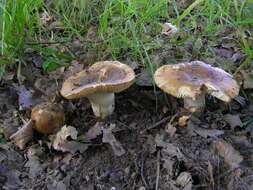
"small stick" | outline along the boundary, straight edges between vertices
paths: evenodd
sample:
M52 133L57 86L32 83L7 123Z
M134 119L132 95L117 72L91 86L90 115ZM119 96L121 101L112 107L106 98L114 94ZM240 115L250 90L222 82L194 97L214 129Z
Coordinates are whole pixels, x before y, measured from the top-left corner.
M145 179L144 172L144 153L142 153L141 156L141 177L144 184L147 189L149 189L149 186Z
M153 125L141 131L141 133L143 133L147 131L155 128L159 126L167 121L171 118L171 116L167 116L169 117L166 117L159 121Z
M142 134L147 131L157 127L166 122L169 120L170 120L169 123L172 123L174 120L178 115L178 113L174 114L176 115L166 117L159 121L153 125L141 131L141 135Z
M156 185L155 190L158 190L159 186L160 171L160 150L158 150L157 155L157 172L156 181Z

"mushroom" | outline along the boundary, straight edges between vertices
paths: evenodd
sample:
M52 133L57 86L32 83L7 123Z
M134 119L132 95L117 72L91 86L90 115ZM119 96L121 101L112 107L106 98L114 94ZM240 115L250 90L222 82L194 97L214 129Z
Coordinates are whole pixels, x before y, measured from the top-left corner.
M80 72L70 77L63 83L61 91L60 90L61 95L67 99L77 99L83 97L87 97L91 104L95 116L103 118L113 113L115 105L115 97L114 93L120 92L126 89L131 86L134 81L135 77L134 71L128 66L124 64L117 61L103 61L101 62L97 62L87 69Z
M59 105L52 103L46 102L37 105L32 109L31 116L31 122L32 120L34 124L33 126L36 130L37 131L43 134L49 134L53 133L63 126L65 121L65 116L62 107L59 106Z
M157 86L167 93L179 98L184 98L184 107L191 112L200 112L204 109L205 105L205 94L209 94L225 102L229 102L239 94L239 87L237 83L230 74L219 68L212 66L200 61L191 61L193 62L174 64L176 65L165 65L161 67L155 72L154 77L155 82Z

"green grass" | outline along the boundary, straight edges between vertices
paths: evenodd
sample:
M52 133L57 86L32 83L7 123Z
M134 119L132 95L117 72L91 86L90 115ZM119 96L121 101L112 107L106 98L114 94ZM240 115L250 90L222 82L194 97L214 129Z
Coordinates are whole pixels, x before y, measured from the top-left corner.
M238 35L237 42L240 44L243 51L247 56L246 60L242 64L234 73L238 73L241 69L249 64L253 57L253 44L248 41L245 33L249 32L251 36L253 34L248 29L253 27L253 0L196 0L191 4L180 14L176 17L175 21L180 27L185 28L191 31L190 35L192 34L212 42L215 44L220 41L221 37L219 33L224 29L228 29L232 32L227 34L228 35L234 33L234 36ZM175 4L175 13L177 13L177 4Z
M152 74L155 69L156 65L149 56L155 54L157 50L163 50L164 43L168 43L177 48L185 48L187 42L190 40L194 41L193 46L193 53L197 53L199 58L212 56L212 52L207 49L203 49L199 48L205 43L214 45L221 41L221 31L228 29L236 36L235 43L240 45L247 58L235 72L248 66L253 57L253 50L252 43L249 42L249 35L252 39L253 15L253 0L197 0L193 1L159 0L68 0L43 1L38 0L0 0L0 64L2 65L14 62L21 57L26 41L31 41L38 42L42 39L50 41L71 41L77 38L85 44L85 47L94 48L97 43L86 43L85 35L92 25L96 25L98 29L97 40L100 44L98 50L100 52L109 54L114 59L123 59L130 58L144 65L149 69ZM181 31L186 31L184 35L169 41L161 42L161 21L168 21L177 25ZM45 10L56 21L60 21L63 25L63 31L59 32L55 32L49 31L45 26L41 26L40 13ZM44 69L49 71L60 66L58 58L53 60L45 59ZM46 46L41 46L41 52L47 52ZM3 73L3 67L0 67L0 78ZM53 53L49 58L56 57ZM186 2L191 2L187 4L182 4Z
M39 31L38 29L40 25L39 10L42 4L42 0L0 0L0 78L3 73L5 65L15 62L15 59L21 57L22 53L25 43L25 39L30 36L39 35Z

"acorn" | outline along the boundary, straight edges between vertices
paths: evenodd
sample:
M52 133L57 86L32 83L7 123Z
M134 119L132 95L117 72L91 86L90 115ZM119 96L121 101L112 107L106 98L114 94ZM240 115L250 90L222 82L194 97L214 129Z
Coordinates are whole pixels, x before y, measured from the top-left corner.
M57 131L64 125L65 119L65 115L63 111L63 108L58 104L48 102L44 102L35 106L32 110L31 115L31 119L34 123L33 127L34 127L37 132L44 134L51 134Z

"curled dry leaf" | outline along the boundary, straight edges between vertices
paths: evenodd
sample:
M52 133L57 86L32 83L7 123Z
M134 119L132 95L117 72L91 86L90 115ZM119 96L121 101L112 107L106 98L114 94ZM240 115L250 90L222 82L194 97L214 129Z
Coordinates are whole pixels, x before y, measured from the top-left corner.
M243 124L239 116L240 115L236 115L226 114L223 119L230 125L232 129L233 129L238 126L242 126Z
M91 127L85 135L85 140L89 141L94 139L98 136L102 134L102 123L98 122L92 127Z
M194 132L200 136L206 138L210 137L214 138L218 138L217 137L224 134L224 131L215 129L207 129L199 127L193 122L191 121L189 121L187 127L187 128L191 133Z
M112 132L112 131L115 127L115 124L111 124L109 127L109 128L104 127L102 128L103 132L103 137L102 139L103 143L107 143L111 145L112 148L115 155L117 156L121 156L126 153L125 152L125 151L123 147L120 143L115 137Z
M61 129L56 135L53 141L53 143L52 145L55 150L58 150L64 152L69 152L73 154L78 151L82 153L83 152L87 150L88 147L89 146L78 142L72 141L77 139L77 135L78 133L76 129L74 127L64 125ZM68 140L69 138L74 140Z
M175 34L176 32L177 34L178 28L177 27L170 23L167 22L163 24L162 29L162 34L169 36L171 36Z
M192 177L190 173L188 172L181 172L179 176L178 176L176 180L176 184L181 187L182 190L191 190L193 185L192 183L193 181L192 182Z
M17 147L19 147L22 151L25 147L26 143L28 143L33 137L33 123L30 119L28 122L24 124L24 126L15 133L9 137L11 138L9 139L13 140Z
M225 163L229 165L231 168L232 169L237 168L243 160L243 158L239 152L233 148L233 146L229 143L223 140L219 140L214 143L214 146L219 155L224 158Z

